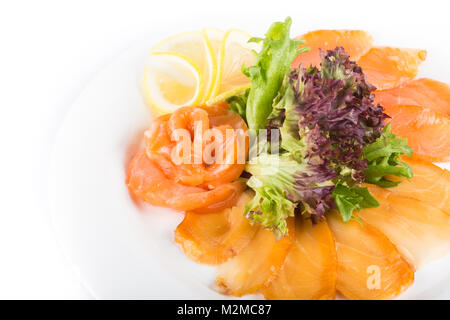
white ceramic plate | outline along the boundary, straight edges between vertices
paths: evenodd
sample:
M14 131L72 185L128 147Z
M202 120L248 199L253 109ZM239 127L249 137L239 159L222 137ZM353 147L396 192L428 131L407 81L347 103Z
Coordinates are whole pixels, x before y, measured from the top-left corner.
M190 261L173 242L173 231L182 219L182 214L170 210L148 206L140 207L132 201L125 185L125 164L138 147L137 142L150 121L139 87L139 81L151 44L161 39L156 37L151 43L138 45L125 53L100 73L86 88L71 108L59 132L53 155L50 179L50 198L53 221L62 244L86 285L97 299L166 298L211 299L226 298L211 289L216 268L203 266ZM401 298L414 298L423 299L450 298L450 256L427 266L416 274L415 284ZM430 60L424 68L432 76L438 74L439 65L433 66ZM429 57L441 62L446 61L446 57L438 54L438 50L430 52ZM296 29L295 35L311 28ZM437 78L444 81L448 80L448 74ZM383 35L374 34L380 44ZM261 34L268 26L261 24ZM406 45L402 40L399 45Z

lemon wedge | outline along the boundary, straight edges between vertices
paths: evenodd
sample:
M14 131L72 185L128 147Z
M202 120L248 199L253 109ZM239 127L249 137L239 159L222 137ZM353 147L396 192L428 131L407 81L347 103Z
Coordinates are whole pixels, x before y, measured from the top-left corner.
M144 95L148 105L154 107L159 113L168 113L173 111L182 106L196 105L200 103L204 85L201 73L196 65L187 57L179 53L169 52L158 52L150 55L149 61L144 71L143 86Z
M249 34L241 30L235 29L230 29L225 34L222 40L218 55L218 72L211 96L207 103L209 105L220 101L219 99L227 98L233 95L237 92L246 91L244 90L250 86L250 81L241 71L243 65L246 67L253 65L255 56L254 51L258 50L260 46L255 43L248 43L248 41L251 37Z

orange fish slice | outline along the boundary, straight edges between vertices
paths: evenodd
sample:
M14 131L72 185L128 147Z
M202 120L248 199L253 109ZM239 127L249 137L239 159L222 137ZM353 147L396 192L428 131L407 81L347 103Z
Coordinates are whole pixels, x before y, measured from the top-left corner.
M397 196L406 197L416 199L442 210L448 214L450 214L450 171L441 168L427 161L403 159L401 160L405 162L412 168L414 175L410 180L393 176L388 176L388 179L392 181L402 181L399 185L393 188L384 189L391 192Z
M335 299L335 291L337 264L334 240L326 221L319 222L317 225L313 226L310 220L297 219L295 231L295 242L290 249L285 261L278 276L272 281L268 287L263 289L262 292L267 299L294 299L298 300Z
M414 278L414 274L407 262L402 257L399 252L386 236L375 228L366 223L362 225L355 220L351 220L347 223L343 223L342 218L336 213L327 215L328 223L335 238L338 262L337 281L337 290L349 299L390 299L395 297L407 289L412 283Z
M376 186L368 185L371 194L379 201L381 207L369 209L365 209L359 212L358 216L362 219L364 224L368 223L383 232L411 264L417 268L432 260L439 258L450 252L450 217L441 210L418 200L397 196L393 193Z
M180 224L175 231L175 242L180 244L185 254L191 259L199 263L212 265L221 264L237 254L248 245L258 229L258 226L252 226L244 214L245 210L245 204L249 202L253 196L252 192L248 191L243 193L235 207L229 208L219 212L206 214L199 214L190 212L186 213L184 220Z
M362 69L366 76L368 81L374 85L380 90L388 89L397 86L403 82L413 79L417 76L419 66L425 59L427 54L425 50L413 49L407 49L388 47L372 47L367 53L360 58L357 62Z
M402 137L408 138L408 143L413 150L413 157L420 159L432 161L450 161L450 117L429 109L416 106L398 106L385 108L385 112L392 117L391 121L392 131Z
M153 205L162 206L183 211L191 211L208 212L221 210L233 206L237 201L240 195L245 189L245 182L237 181L230 183L223 184L214 189L209 190L199 187L183 185L167 178L159 167L151 160L147 156L145 150L140 150L130 163L126 182L131 193L140 199Z
M316 30L294 38L300 40L304 40L307 42L303 46L309 46L310 52L299 54L292 64L292 68L297 68L301 63L305 68L312 64L314 66L319 66L321 61L319 54L319 49L325 50L332 50L339 46L342 46L350 56L350 60L357 60L371 48L373 40L371 36L367 32L360 30Z
M270 283L276 276L284 262L295 236L293 219L288 219L289 235L277 241L274 235L271 231L264 229L260 229L247 247L234 257L218 267L218 275L216 279L216 285L220 293L236 296L240 296L253 293Z
M375 92L375 103L379 103L385 107L391 108L397 105L414 105L428 108L446 115L450 115L450 88L449 84L426 78L419 79L406 82L397 87L385 90L379 90Z
M147 154L151 160L158 164L168 178L186 185L203 186L213 188L225 183L231 182L237 179L244 169L248 143L245 138L246 125L240 116L232 112L224 104L208 108L204 107L182 107L170 114L159 117L153 121L145 136ZM177 141L183 146L182 142L189 139L184 148L178 149ZM207 138L208 133L218 135L214 137ZM217 164L216 157L221 160ZM211 152L205 152L210 148Z

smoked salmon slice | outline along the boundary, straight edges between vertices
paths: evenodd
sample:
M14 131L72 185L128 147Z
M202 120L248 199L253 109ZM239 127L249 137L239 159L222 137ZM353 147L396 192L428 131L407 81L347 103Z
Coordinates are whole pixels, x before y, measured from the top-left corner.
M316 299L326 300L335 298L335 293L337 266L336 253L334 239L326 221L321 221L314 226L310 220L305 220L300 217L296 219L295 236L295 241L292 245L278 276L272 281L268 287L261 290L267 299L315 300Z
M247 130L247 126L244 120L240 116L233 112L229 110L228 105L224 103L219 103L214 105L208 106L199 106L198 108L204 109L208 114L209 119L210 127L217 127L225 125L231 126L234 129L238 129Z
M450 217L441 210L435 207L414 199L397 196L396 194L376 186L367 185L372 195L380 202L379 208L365 209L359 212L358 215L363 221L363 225L367 223L375 227L386 235L402 254L415 268L419 268L426 263L442 256L450 252Z
M246 187L244 182L239 181L223 184L216 188L211 190L194 186L183 185L167 178L159 167L151 160L147 156L145 150L141 150L132 160L129 165L127 181L126 182L131 193L135 195L136 197L153 205L161 206L183 211L190 211L197 210L200 212L207 212L221 210L233 206L236 202L240 194L244 191Z
M145 133L145 138L147 154L151 159L159 164L165 175L176 182L188 185L197 186L202 185L210 188L236 180L244 170L248 144L245 134L247 128L245 123L239 115L232 112L224 105L209 107L183 107L178 109L171 114L162 116L156 119ZM182 146L184 150L178 147ZM207 150L211 150L208 154Z
M327 215L327 220L334 237L336 244L338 266L337 273L337 290L349 299L361 300L384 299L390 299L395 297L407 289L412 283L414 278L414 274L409 265L389 239L378 230L364 221L363 225L354 220L344 223L341 216L335 212Z
M377 90L375 93L375 103L378 103L387 108L392 108L398 105L411 105L425 107L445 115L450 115L450 86L445 83L431 79L426 78L422 78L402 83L400 86L385 90Z
M441 168L428 161L401 159L405 162L412 168L414 174L411 179L406 179L394 176L388 176L388 179L392 181L401 181L401 183L395 187L386 189L385 190L389 191L398 196L412 198L428 204L450 214L450 171Z
M224 104L211 107L182 107L172 113L161 116L154 120L144 135L146 146L145 150L140 151L129 164L127 176L127 184L131 193L138 198L151 204L184 211L192 211L198 213L208 213L220 211L235 205L241 194L245 189L245 182L237 180L243 171L248 150L248 141L245 134L247 128L245 123L240 116L230 111Z
M301 63L306 69L310 65L319 67L321 60L319 53L320 49L324 51L328 50L332 50L341 45L349 55L352 61L357 60L371 48L373 39L367 32L360 30L316 30L294 38L300 40L304 40L307 42L303 46L308 46L310 51L298 55L292 64L292 68L298 68Z
M288 235L279 240L276 239L272 231L266 229L260 228L247 247L245 248L237 255L218 267L218 274L216 280L216 285L219 292L230 295L237 296L254 293L270 283L277 275L287 256L290 248L295 239L294 222L291 217L288 221L288 226L290 231Z
M408 144L413 150L413 157L419 159L433 161L450 161L450 120L449 116L437 112L430 109L416 106L407 106L401 105L393 107L385 107L385 113L392 117L391 122L392 132L408 139Z
M205 264L214 265L223 263L240 252L244 248L247 246L258 230L258 226L252 226L249 221L245 216L245 206L253 197L253 193L249 191L242 194L236 206L214 213L202 214L187 212L183 220L175 231L175 242L179 243L187 256L194 261Z
M396 48L390 47L372 47L369 51L358 60L357 63L362 69L368 81L380 90L388 89L397 86L406 81L414 79L417 75L419 66L426 58L427 53L425 50Z

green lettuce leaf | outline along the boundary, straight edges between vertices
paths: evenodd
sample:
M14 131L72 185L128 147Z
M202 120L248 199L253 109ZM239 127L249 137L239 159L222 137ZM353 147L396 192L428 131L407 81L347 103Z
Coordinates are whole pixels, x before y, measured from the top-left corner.
M377 185L384 188L394 187L398 185L401 181L391 181L386 176L390 175L408 178L412 178L413 172L409 165L399 160L400 155L412 156L412 149L408 146L406 137L405 139L398 138L391 130L390 123L384 128L381 136L374 142L363 149L364 156L368 161L368 168L365 172L365 182Z
M278 127L281 135L281 146L283 150L290 152L295 159L300 162L303 162L307 148L305 140L306 135L300 136L298 123L299 119L299 115L295 108L297 104L296 103L293 86L286 84L283 85L273 103L273 110L269 117L270 120L269 127ZM282 119L282 124L277 125L278 119ZM285 83L288 81L287 76L286 77Z
M371 195L367 188L357 187L349 187L342 184L336 185L332 195L334 197L337 208L342 217L344 222L348 222L352 218L356 218L352 213L356 210L358 211L365 208L374 208L379 206L379 202Z
M252 86L249 92L246 109L246 115L249 128L254 130L265 128L268 116L271 114L273 101L281 87L285 76L290 70L290 66L292 62L299 53L308 51L308 48L299 49L299 45L304 43L304 41L298 40L292 40L290 37L291 18L287 17L285 22L277 22L273 23L267 32L264 39L260 38L252 38L248 42L262 42L262 50L257 54L255 65L243 69L244 74L250 78Z
M247 89L244 94L238 95L233 96L225 100L229 106L229 109L234 112L238 114L246 121L246 108L248 97L248 96L250 89Z

